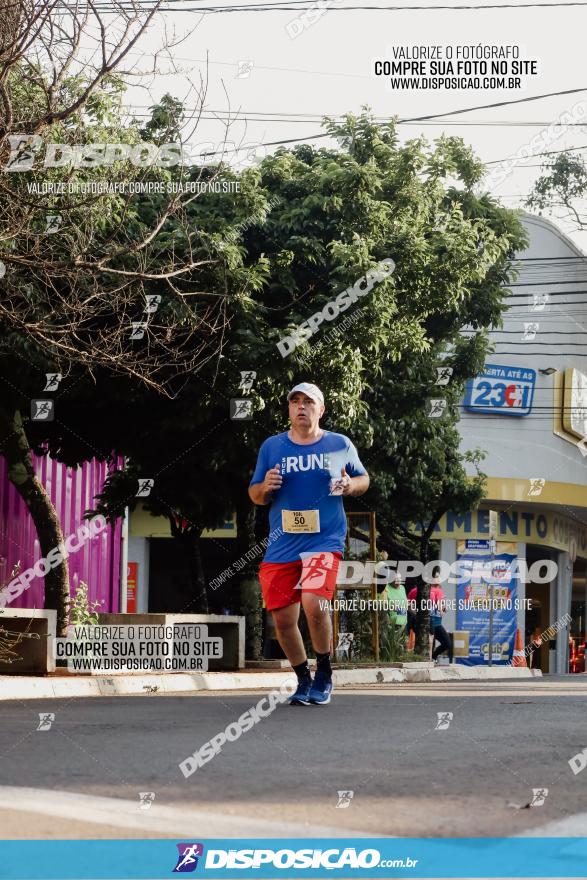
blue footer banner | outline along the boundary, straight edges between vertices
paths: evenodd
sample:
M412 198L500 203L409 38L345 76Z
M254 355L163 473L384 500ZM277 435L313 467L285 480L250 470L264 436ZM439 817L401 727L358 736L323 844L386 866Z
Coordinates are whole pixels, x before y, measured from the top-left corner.
M585 878L587 874L587 838L490 838L416 839L400 838L292 839L130 840L0 841L0 879L5 880L149 880L158 880L184 874L202 878L322 878L542 878Z

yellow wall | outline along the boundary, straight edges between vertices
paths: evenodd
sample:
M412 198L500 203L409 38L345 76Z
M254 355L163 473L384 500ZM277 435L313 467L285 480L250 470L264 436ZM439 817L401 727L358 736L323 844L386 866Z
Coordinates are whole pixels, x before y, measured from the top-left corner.
M529 504L518 506L498 504L490 506L498 511L498 531L497 540L515 541L546 546L569 552L575 548L577 556L587 558L587 526L557 511ZM489 538L489 508L485 504L480 509L461 516L451 513L446 514L441 518L433 535L433 539L445 538L456 539Z
M171 538L170 524L167 517L153 517L142 505L138 505L136 509L130 514L130 524L129 533L131 537ZM202 535L203 538L235 538L237 533L236 526L236 516L233 515L232 521L226 524L221 528L213 530L205 530Z

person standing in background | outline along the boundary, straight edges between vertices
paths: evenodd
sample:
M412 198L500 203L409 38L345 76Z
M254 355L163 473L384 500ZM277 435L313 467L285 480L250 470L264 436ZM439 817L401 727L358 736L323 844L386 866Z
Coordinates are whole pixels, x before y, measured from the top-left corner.
M395 627L396 638L403 644L405 640L408 617L408 601L404 585L400 574L397 574L394 581L386 586L385 591L381 594L380 599L387 602L390 616L390 624Z
M450 663L453 663L453 651L452 640L442 624L442 617L446 607L446 597L440 585L437 569L433 577L430 588L430 600L431 604L430 617L431 650L433 648L435 640L439 642L439 647L433 650L431 655L431 659L436 661L439 655L447 651ZM408 594L408 602L413 603L417 603L417 587L413 587Z

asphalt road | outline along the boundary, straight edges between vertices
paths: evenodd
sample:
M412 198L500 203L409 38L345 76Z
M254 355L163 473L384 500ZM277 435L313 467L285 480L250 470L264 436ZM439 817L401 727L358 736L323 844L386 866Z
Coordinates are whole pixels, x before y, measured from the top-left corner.
M186 780L177 765L263 697L261 692L10 702L0 703L0 837L5 839L111 837L176 837L197 827L200 837L261 836L501 836L532 833L560 835L587 835L587 772L573 773L567 761L587 746L587 676L566 676L524 681L383 686L337 691L329 707L281 706ZM543 804L529 807L534 789L549 789ZM55 713L50 730L38 730L40 713ZM354 792L348 807L337 807L339 790ZM438 713L454 713L447 729L437 729ZM150 792L151 807L141 809L139 792Z

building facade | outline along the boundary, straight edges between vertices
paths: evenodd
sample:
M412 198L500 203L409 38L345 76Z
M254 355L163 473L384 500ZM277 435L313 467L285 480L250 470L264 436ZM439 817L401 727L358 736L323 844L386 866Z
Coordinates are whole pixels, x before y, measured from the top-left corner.
M461 516L447 514L439 524L434 537L441 539L441 559L447 562L485 558L494 568L498 585L500 567L505 570L507 560L518 560L518 568L544 563L535 580L524 583L522 576L510 586L519 603L513 608L508 633L518 629L525 645L534 632L546 633L540 653L542 671L567 672L570 635L578 643L585 642L587 526L587 258L556 226L541 217L522 215L530 240L527 250L519 255L518 276L512 285L502 329L491 334L495 352L488 356L483 374L470 381L463 400L460 427L463 451L481 448L487 453L480 469L488 476L487 496L480 510ZM468 631L472 642L479 636L471 614L458 609L459 586L444 584L445 594L458 606L447 613L444 624L448 630ZM494 626L494 656L500 654L499 640L500 626ZM489 510L497 512L497 531L493 533ZM544 580L545 575L556 570L556 576ZM496 547L485 543L495 536Z

